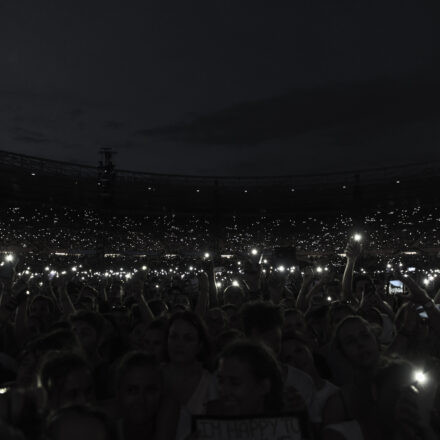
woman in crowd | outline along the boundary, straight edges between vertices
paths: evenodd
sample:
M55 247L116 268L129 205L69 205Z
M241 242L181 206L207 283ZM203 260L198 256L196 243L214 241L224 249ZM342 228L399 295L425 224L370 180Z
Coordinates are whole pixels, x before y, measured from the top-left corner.
M175 313L168 322L167 337L167 362L163 369L165 391L176 398L181 408L177 436L178 440L185 437L191 431L191 416L204 414L206 410L206 403L216 397L217 393L215 378L210 372L211 362L211 349L207 331L203 322L196 313L188 311Z
M221 353L219 357L217 372L219 391L219 399L209 403L207 412L211 415L235 416L244 415L280 415L283 410L283 383L281 367L273 354L267 347L260 343L241 340L228 345Z

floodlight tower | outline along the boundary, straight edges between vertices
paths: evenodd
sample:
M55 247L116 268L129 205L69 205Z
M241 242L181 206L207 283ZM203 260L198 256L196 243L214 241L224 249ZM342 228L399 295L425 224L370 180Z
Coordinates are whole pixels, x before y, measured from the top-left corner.
M98 206L102 223L102 227L98 233L96 243L98 255L104 258L109 240L108 239L107 232L109 229L109 219L112 214L115 191L116 172L113 158L116 153L110 147L102 147L99 152L100 158L98 168L98 176L97 180L98 194Z

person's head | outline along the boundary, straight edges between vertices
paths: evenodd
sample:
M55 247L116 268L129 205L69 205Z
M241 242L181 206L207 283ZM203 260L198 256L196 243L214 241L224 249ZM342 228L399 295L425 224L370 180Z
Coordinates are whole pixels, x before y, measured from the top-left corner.
M166 303L163 300L159 299L153 299L147 302L154 316L157 318L164 316L168 313L168 307Z
M257 301L256 302L248 303L243 306L241 310L244 332L248 338L262 342L268 346L278 356L281 349L281 342L283 322L283 317L281 308L269 302Z
M224 294L224 303L227 304L232 304L237 306L241 306L244 302L245 300L245 296L243 291L241 287L232 285L227 287L224 291L223 296Z
M109 421L104 413L95 408L84 405L70 405L53 412L47 419L44 434L44 440L110 440L114 439Z
M95 395L94 384L91 371L88 365L84 359L78 355L70 352L50 352L44 358L39 371L38 378L38 384L45 390L47 397L47 405L49 410L55 410L69 404L81 404L90 403L95 400Z
M72 350L79 350L79 345L77 340L74 334L70 329L65 329L59 328L44 334L33 340L30 344L37 353L42 354L50 351L59 350L67 351Z
M416 307L409 303L404 303L399 309L395 317L395 324L398 331L402 331L407 334L420 339L428 336L429 327L424 319L420 317L419 313L416 309Z
M369 369L373 368L379 358L380 352L378 341L369 323L359 316L348 316L339 323L335 330L333 341L334 346L349 362L353 367L361 369Z
M283 331L288 332L293 331L303 333L307 332L307 325L305 320L304 315L300 310L296 309L288 309L284 311L284 320Z
M100 314L94 312L80 311L70 317L70 321L72 329L85 352L90 355L97 351L100 342L104 327L104 320Z
M76 309L80 310L91 311L95 311L96 309L96 301L94 296L90 295L83 295L81 299L76 305Z
M28 308L28 316L37 318L41 323L46 324L52 322L52 320L55 308L53 301L49 297L41 295L37 295L32 298Z
M154 356L145 352L139 351L133 351L125 355L120 362L116 372L116 382L115 386L118 405L120 409L122 418L129 424L140 425L153 420L157 412L162 391L162 379L159 364Z
M237 329L241 330L242 328L242 322L241 317L239 311L239 307L235 305L231 304L226 304L221 307L221 308L225 314L226 322L227 320L228 327Z
M325 305L320 307L313 310L309 310L306 315L307 326L313 338L315 338L319 346L320 345L324 345L328 342L330 330L329 329L328 317L329 305Z
M187 295L183 294L179 294L174 296L173 301L173 312L180 311L190 310L191 306L190 301Z
M156 358L157 362L162 363L166 356L166 348L167 320L162 318L157 319L150 324L146 330L144 341L144 350Z
M217 338L216 341L216 346L217 352L221 352L226 346L237 340L239 340L244 339L244 335L241 331L231 328L233 329L226 330L220 333Z
M414 366L406 360L400 359L392 359L383 359L379 364L374 371L371 386L371 392L372 398L377 408L380 419L382 425L389 429L387 431L392 431L395 426L396 420L395 412L397 403L404 393L414 394L417 394L417 390L410 389L413 384L417 387L414 376L415 370Z
M188 311L174 313L170 319L168 325L166 338L167 342L167 357L172 363L179 364L190 364L197 361L204 363L209 362L210 350L210 344L207 330L205 324L196 313Z
M216 337L222 332L225 327L226 323L225 314L221 308L212 308L207 311L206 316L206 321L209 333L212 337Z
M129 334L129 344L131 350L143 350L145 347L145 337L148 325L142 321L138 321L134 323L134 324Z
M335 328L342 320L348 316L352 316L356 314L352 306L346 303L338 302L334 302L331 306L328 314L329 324L331 328Z
M307 339L304 335L292 331L283 334L282 343L281 355L280 357L282 361L291 366L307 372L314 366L314 361L312 352L309 346L309 343Z
M217 369L220 397L227 415L250 415L275 414L281 411L283 403L283 385L281 369L272 352L263 344L247 341L237 341L225 347L220 355Z

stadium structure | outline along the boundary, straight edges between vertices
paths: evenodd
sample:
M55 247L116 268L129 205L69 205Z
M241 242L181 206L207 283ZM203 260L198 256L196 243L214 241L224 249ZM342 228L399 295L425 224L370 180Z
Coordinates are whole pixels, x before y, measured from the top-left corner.
M208 216L229 215L273 215L291 214L298 212L335 210L355 212L363 207L420 203L437 205L439 201L437 190L440 186L440 162L416 163L393 167L355 170L340 172L270 177L236 177L173 175L137 172L114 169L111 150L102 150L102 162L96 167L45 159L0 150L0 185L3 204L12 206L16 203L42 203L83 207L97 207L105 205L115 210L154 214L172 213L179 214L199 214Z

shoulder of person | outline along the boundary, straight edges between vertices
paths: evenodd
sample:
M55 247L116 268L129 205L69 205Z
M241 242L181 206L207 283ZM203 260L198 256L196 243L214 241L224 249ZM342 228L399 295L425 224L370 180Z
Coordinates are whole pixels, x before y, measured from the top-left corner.
M346 420L347 416L345 409L342 393L340 390L338 392L332 395L328 398L323 411L323 426L342 422Z
M285 383L287 386L292 384L288 382L300 380L304 383L311 386L311 387L315 388L312 378L306 373L301 370L290 365L287 365L287 375Z
M321 433L321 437L319 437L323 440L346 440L346 438L343 434L332 429L326 429L324 428Z

